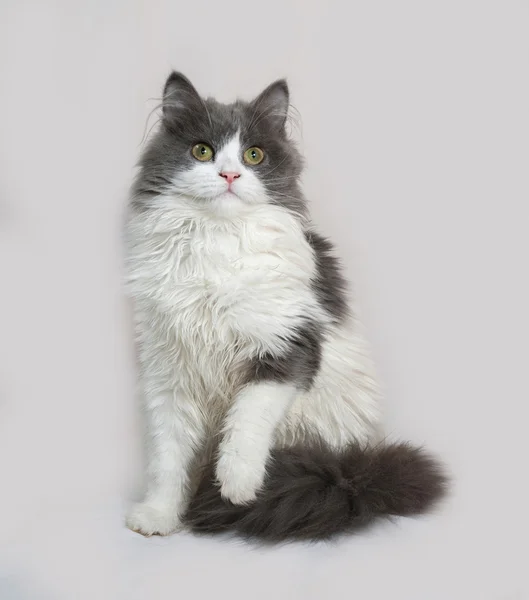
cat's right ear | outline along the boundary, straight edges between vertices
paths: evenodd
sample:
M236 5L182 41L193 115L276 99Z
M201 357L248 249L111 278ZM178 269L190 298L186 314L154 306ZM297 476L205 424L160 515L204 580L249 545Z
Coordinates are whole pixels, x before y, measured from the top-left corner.
M164 119L169 121L177 119L184 113L190 110L203 110L203 103L198 93L187 77L181 73L173 71L169 76L164 86L163 99L163 115Z

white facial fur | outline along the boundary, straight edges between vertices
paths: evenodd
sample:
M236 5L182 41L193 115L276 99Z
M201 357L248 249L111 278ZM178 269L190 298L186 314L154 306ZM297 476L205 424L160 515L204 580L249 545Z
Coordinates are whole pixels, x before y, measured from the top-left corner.
M198 201L208 200L218 204L217 208L221 209L233 203L243 202L249 204L256 204L266 202L267 193L265 188L255 173L254 168L245 164L242 159L243 152L248 148L241 147L240 132L238 132L220 148L214 148L214 156L212 160L203 162L195 159L195 165L190 169L177 173L173 179L173 185L176 193ZM219 174L223 172L235 172L241 175L229 186L225 178Z

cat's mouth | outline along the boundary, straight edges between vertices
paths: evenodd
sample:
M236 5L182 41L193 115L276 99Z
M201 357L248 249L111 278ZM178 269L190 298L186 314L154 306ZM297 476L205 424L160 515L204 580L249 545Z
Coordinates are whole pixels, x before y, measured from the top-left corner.
M229 189L224 191L218 195L215 199L220 200L231 200L235 198L241 199L239 195L235 192L233 190Z

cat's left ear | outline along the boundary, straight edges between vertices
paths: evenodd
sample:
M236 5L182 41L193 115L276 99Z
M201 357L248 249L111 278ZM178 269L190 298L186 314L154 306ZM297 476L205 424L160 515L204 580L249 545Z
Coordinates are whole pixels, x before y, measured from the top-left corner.
M256 115L266 121L274 130L278 131L284 128L288 114L289 104L289 92L288 85L285 79L281 79L269 85L252 103Z
M163 115L165 120L177 120L181 117L188 111L203 111L203 104L198 93L188 78L181 73L172 71L165 84L163 94Z

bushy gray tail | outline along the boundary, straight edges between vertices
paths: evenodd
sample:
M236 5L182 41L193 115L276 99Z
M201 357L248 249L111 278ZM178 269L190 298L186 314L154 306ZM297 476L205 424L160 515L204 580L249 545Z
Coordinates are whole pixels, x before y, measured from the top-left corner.
M444 494L447 480L439 463L422 450L403 443L366 448L353 444L340 453L321 445L311 448L292 448L273 451L265 484L255 501L248 505L237 506L221 498L212 467L205 476L190 506L185 520L191 529L198 533L214 534L232 532L247 538L268 542L327 539L365 527L378 517L397 515L410 515L424 513Z

